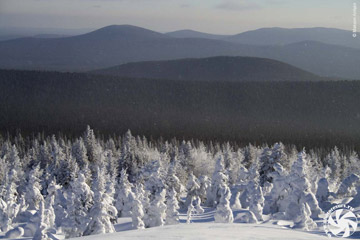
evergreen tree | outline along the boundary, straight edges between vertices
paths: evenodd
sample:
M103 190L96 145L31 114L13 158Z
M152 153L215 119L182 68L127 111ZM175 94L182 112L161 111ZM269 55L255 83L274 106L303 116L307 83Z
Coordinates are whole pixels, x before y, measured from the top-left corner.
M211 188L211 194L209 194L207 204L209 206L216 206L219 202L221 195L221 189L228 184L228 176L226 176L225 171L224 165L223 156L220 154L217 159L217 160L214 172L212 177Z
M157 192L154 199L150 202L150 206L144 220L145 224L146 227L150 227L163 226L165 222L166 216L166 208L165 201L166 191L164 188L161 192Z
M109 233L115 232L114 226L111 222L111 218L113 213L117 214L117 211L115 207L111 205L106 201L107 197L105 191L105 185L104 174L105 176L104 166L98 166L96 172L94 180L94 189L95 193L94 198L94 204L91 209L89 215L91 219L84 232L84 236L89 235Z
M298 159L293 163L289 177L288 181L289 183L289 196L287 200L289 202L289 206L292 203L296 204L307 203L310 208L311 212L311 217L316 218L322 213L321 209L319 208L317 199L311 191L310 187L310 183L306 177L307 166L306 165L306 154L304 150L298 154ZM296 217L286 212L289 219ZM289 213L293 213L292 209ZM290 210L288 206L287 211Z
M9 173L6 180L7 184L7 186L5 190L4 201L5 199L6 204L3 210L1 210L0 211L2 211L2 220L0 225L0 229L5 232L9 230L12 226L13 221L14 219L17 215L19 211L20 206L17 203L17 196L18 194L16 189L17 187L16 182L18 181L17 176L17 172L13 168Z
M62 227L67 237L78 237L82 236L87 227L90 220L89 215L90 210L93 206L94 198L94 194L90 187L86 184L84 175L81 173L79 173L77 178L75 178L71 184L72 191L68 194L67 207L68 205L67 214L67 218L63 223Z
M179 222L179 214L178 209L179 211L179 206L178 201L176 196L177 194L173 187L168 193L166 204L167 205L166 212L166 225L171 225L178 224Z
M177 196L178 201L180 200L180 196L183 191L184 191L184 187L181 183L179 179L176 175L176 160L174 159L170 162L167 174L165 180L166 188L169 189L174 189L177 194L176 198Z
M118 185L117 190L117 195L115 203L116 208L120 217L129 217L133 214L131 213L132 205L131 199L132 189L133 185L129 182L128 178L128 174L124 168L121 172L121 174Z
M226 186L224 186L221 190L221 196L218 206L217 204L216 212L214 216L215 220L215 222L220 223L232 223L233 221L233 215L232 211L230 207L230 202L231 194L230 189Z
M29 207L27 208L30 210L38 210L40 206L41 202L45 201L41 193L42 187L41 189L40 179L39 179L42 174L42 172L40 169L40 165L37 165L30 171L29 176L28 182L25 195L26 201Z
M132 216L132 227L135 229L144 229L145 227L145 225L143 221L144 215L143 206L141 202L135 195L136 194L131 194L132 210L131 208Z
M46 223L46 219L45 212L44 202L40 202L40 206L38 211L39 217L39 223L36 231L34 235L33 240L50 240L47 233L49 227Z

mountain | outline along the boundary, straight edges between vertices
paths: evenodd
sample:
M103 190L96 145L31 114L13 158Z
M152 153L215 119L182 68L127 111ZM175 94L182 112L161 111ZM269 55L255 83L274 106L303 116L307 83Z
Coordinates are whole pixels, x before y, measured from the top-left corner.
M72 35L68 35L54 34L38 34L31 37L38 38L60 38L69 37Z
M153 31L143 28L130 25L111 25L106 27L93 31L89 33L74 37L74 39L97 40L123 41L142 40L150 40L154 39L169 38L166 35Z
M294 43L298 42L309 41L313 41L325 43L327 44L338 45L355 48L360 48L360 41L356 38L353 37L353 33L350 31L338 29L330 28L324 28L318 27L316 28L297 28L293 29L279 28L263 28L251 31L244 32L236 35L230 36L223 38L223 40L244 44L259 45L285 45Z
M48 39L38 38L24 38L5 41L0 41L0 68L15 69L44 70L71 71L86 71L110 67L131 62L169 60L188 58L203 58L217 56L245 56L275 59L321 76L352 79L360 79L359 65L360 59L360 49L351 48L310 41L278 46L265 46L247 45L219 40L196 38L177 38L142 28L126 25L113 25L85 34L72 37Z
M0 68L6 68L29 69L41 69L67 71L82 71L108 67L124 63L130 62L152 60L166 60L190 57L206 57L220 55L236 55L238 45L214 40L204 39L184 39L172 38L164 34L137 27L125 25L118 26L110 26L85 34L73 37L50 39L46 39L24 38L0 42Z
M73 36L86 33L92 30L90 29L77 29L55 28L36 28L16 27L0 27L0 41L28 37L58 37Z
M272 143L280 141L310 148L317 146L356 146L359 150L360 123L359 119L360 107L360 81L279 82L213 82L140 79L136 79L78 73L0 70L0 132L4 134L13 133L20 129L25 134L44 132L51 135L60 132L74 136L82 133L87 124L104 134L124 133L128 128L134 133L156 138L161 136L167 139L174 137L181 139L195 139L260 143Z
M177 38L197 38L214 39L222 39L228 37L228 35L221 35L205 33L187 29L185 30L180 30L166 33L166 35Z
M186 59L166 61L153 61L133 63L129 63L114 67L95 71L93 73L135 78L165 79L180 80L207 81L228 81L232 82L251 81L316 81L322 79L315 75L292 66L275 60L261 58L245 57L210 57L212 58L192 59Z

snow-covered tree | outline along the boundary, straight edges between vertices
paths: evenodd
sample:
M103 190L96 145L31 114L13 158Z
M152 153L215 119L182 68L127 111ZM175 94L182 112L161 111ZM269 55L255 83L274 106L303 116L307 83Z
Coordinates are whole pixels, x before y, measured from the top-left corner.
M17 202L17 195L18 195L16 182L18 181L17 173L15 169L11 169L6 177L6 181L7 185L4 191L4 199L6 203L6 208L0 211L2 211L2 222L0 219L0 229L3 231L7 231L11 228L13 221L13 220L17 215L19 211L20 207L18 203Z
M346 163L344 167L343 168L343 176L348 177L346 176L350 176L352 173L359 174L360 172L360 166L359 162L360 160L358 155L357 152L353 151L352 150L347 159L346 158Z
M146 227L150 227L163 226L165 222L166 216L166 206L165 201L166 191L164 188L162 191L157 193L154 199L150 202L150 206L144 218L145 225Z
M332 191L335 191L336 187L337 188L340 181L341 176L342 172L341 163L341 158L342 158L337 147L335 147L328 155L325 160L325 163L329 166L331 170L332 176L333 181L329 182L330 186L329 186Z
M337 197L343 197L349 195L354 195L356 186L360 184L360 178L359 176L355 174L351 174L342 181L338 189L337 194L336 192Z
M264 213L268 214L269 213L273 214L279 212L284 212L288 204L286 200L288 193L289 186L287 182L287 174L286 172L280 163L276 163L274 166L275 171L271 173L272 180L273 186L269 195L269 197L265 203L264 209Z
M39 223L36 231L34 235L33 240L50 240L47 233L49 227L46 222L45 209L44 202L40 202L40 206L38 211L39 217Z
M111 221L112 216L117 214L117 211L115 207L109 204L105 191L105 178L104 180L105 171L104 166L98 166L96 171L96 175L94 179L94 189L95 193L94 198L94 204L90 211L90 215L91 219L85 230L83 235L91 235L109 233L115 232L114 226Z
M214 172L212 177L211 188L211 194L208 195L207 201L207 205L210 206L217 206L221 197L221 189L226 186L228 185L228 177L225 173L224 163L223 156L220 154L217 159L217 160Z
M179 178L176 175L176 159L174 159L170 162L167 174L165 180L165 182L167 189L174 189L177 195L177 199L180 200L180 196L183 191L184 191L184 187L181 182Z
M145 189L150 193L149 197L151 201L163 191L166 187L165 183L163 179L162 168L161 164L159 160L157 160L150 162L143 170L143 174L145 182Z
M311 212L311 218L317 218L322 211L319 207L318 202L315 196L311 191L310 184L306 176L307 167L306 162L306 156L305 149L298 154L298 158L292 165L290 174L288 179L289 185L289 196L287 199L288 203L298 204L307 203L310 208ZM286 212L288 218L293 218L297 216L290 215Z
M189 205L191 201L194 201L196 205L195 206L196 210L200 213L201 213L204 211L200 205L201 201L199 196L200 194L200 184L197 178L191 173L188 179L188 182L186 187L187 191L186 203L184 204L187 206Z
M189 224L190 224L193 216L193 213L194 215L196 211L192 203L194 201L190 201L192 202L188 205L187 214L187 219L186 223Z
M42 187L41 189L40 179L39 179L42 173L42 172L39 165L37 165L30 171L29 176L28 183L25 194L26 202L30 208L27 209L32 210L38 210L40 206L40 203L44 201L44 199L41 193Z
M55 180L53 180L49 185L47 189L47 195L45 201L45 207L44 214L45 212L45 217L44 221L48 227L49 228L51 229L56 227L55 223L56 219L56 216L54 208L56 195L58 190L60 189L60 186L56 184Z
M166 225L171 225L178 224L179 222L179 211L178 213L179 207L176 191L175 191L173 187L169 192L168 190L168 194L166 202L166 207L167 205L166 212Z
M131 211L132 207L131 197L133 185L129 182L128 178L128 174L124 168L121 172L121 174L117 188L117 196L115 202L115 206L118 212L119 217L128 217L132 215Z
M83 169L83 167L89 163L87 152L83 139L80 137L81 138L77 139L73 145L72 150L73 155L77 162L80 168Z
M145 225L143 221L144 215L143 207L142 202L134 195L136 194L130 194L131 198L132 206L131 213L132 211L132 227L135 229L144 229L145 227Z
M130 130L128 130L124 136L123 138L123 142L121 147L120 166L122 169L126 169L128 174L134 179L129 180L134 181L137 177L139 169L142 167L137 156L136 150L137 151L136 141L135 137L133 137Z
M78 237L83 235L83 233L86 229L89 222L89 212L93 205L94 198L94 194L90 187L87 185L84 174L80 172L77 177L73 181L71 184L72 191L68 194L67 207L68 205L67 214L67 219L63 222L62 227L67 237Z
M199 195L200 199L203 204L207 202L207 199L208 195L211 191L211 181L208 176L200 176L199 179L200 186Z
M270 148L266 147L263 151L260 157L260 167L259 171L260 175L260 186L262 187L266 186L266 184L272 183L272 180L271 173L274 171L273 166L276 162L275 163L276 159L273 157L277 156L277 153L275 151L274 156L272 151Z
M99 145L95 137L94 131L89 127L91 126L87 126L87 128L84 134L84 142L87 152L88 160L91 162L97 162L99 159L99 155L101 150Z
M287 212L291 212L291 213L294 217L292 218L294 222L294 228L300 228L307 231L311 230L317 227L316 223L312 220L311 215L311 210L308 204L307 203L303 203L297 204L293 202L291 203L290 203L288 207Z
M251 179L246 187L247 195L247 201L249 205L249 210L254 213L258 221L262 221L263 219L264 198L262 188L259 183L258 173L257 175L256 170L255 164L251 170Z
M221 197L216 209L216 212L214 216L215 220L215 222L220 223L232 223L233 221L233 215L232 211L230 207L230 202L231 194L230 189L226 186L225 186L221 188Z

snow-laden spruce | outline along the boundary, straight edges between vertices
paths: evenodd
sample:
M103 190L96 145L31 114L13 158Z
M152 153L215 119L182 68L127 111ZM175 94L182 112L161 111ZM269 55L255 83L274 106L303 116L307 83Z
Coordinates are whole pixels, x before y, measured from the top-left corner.
M178 224L179 222L179 204L176 196L176 192L174 188L173 188L169 191L167 191L166 210L166 225L171 225Z
M100 234L109 233L115 232L114 226L111 222L111 218L113 215L117 215L117 211L115 207L107 202L107 198L105 190L105 182L104 178L105 176L104 167L101 166L97 168L96 173L94 180L94 188L95 192L94 199L94 204L90 210L89 214L90 214L91 219L84 232L84 235Z
M190 205L192 203L194 206L198 214L199 213L203 213L204 211L205 210L201 207L200 190L200 184L199 180L195 177L193 173L190 173L189 179L187 185L186 184L187 195L185 205L186 206Z
M157 192L150 204L149 208L144 218L144 220L146 227L150 227L163 226L165 222L166 216L166 207L167 209L165 202L166 198L166 191L164 188L161 192Z
M10 238L20 237L44 239L62 235L67 238L114 232L119 217L127 216L131 218L133 228L155 227L179 223L179 211L183 214L188 213L188 222L197 222L205 207L207 216L213 213L215 222L260 223L265 219L272 221L285 220L291 222L294 227L309 230L316 227L314 220L330 208L333 202L340 202L346 196L350 205L358 207L360 189L358 176L360 167L358 155L355 151L342 151L336 148L330 151L315 149L298 153L294 147L277 143L270 147L252 146L238 147L229 143L204 143L200 141L147 141L146 137L133 136L129 130L124 136L105 139L96 137L92 129L88 128L82 137L75 139L38 136L27 140L18 136L14 142L0 138L0 230Z
M130 196L132 204L132 210L131 208L132 216L132 227L135 229L144 229L145 227L145 225L143 221L144 216L144 212L142 203L141 202L135 195L136 194L131 193Z
M232 223L233 221L233 213L230 207L230 202L231 194L230 189L226 186L224 186L224 187L220 189L221 195L219 202L216 208L216 212L214 216L215 222L220 223Z
M117 196L115 201L116 201L115 205L118 212L119 217L128 217L132 215L131 211L132 207L131 197L130 197L132 193L132 189L130 189L134 186L129 182L128 177L128 173L127 175L126 169L122 169L117 189Z
M221 190L228 185L228 177L225 173L225 169L223 156L219 153L216 163L214 172L212 176L211 188L211 192L208 196L207 200L207 204L208 206L212 206L216 207L219 202L221 197Z
M300 216L307 217L309 215L313 218L318 218L322 211L319 207L318 202L315 196L310 189L310 184L306 176L306 154L304 150L298 154L298 159L293 163L289 177L288 181L289 185L289 193L287 199L289 204L286 210L286 214L287 218L292 220L296 219ZM305 204L305 206L301 206L298 204ZM310 215L308 212L308 207L310 210ZM310 225L305 228L311 227L311 223ZM296 204L297 208L293 208ZM303 220L308 222L308 219ZM306 209L306 215L304 212ZM297 211L294 210L297 209Z

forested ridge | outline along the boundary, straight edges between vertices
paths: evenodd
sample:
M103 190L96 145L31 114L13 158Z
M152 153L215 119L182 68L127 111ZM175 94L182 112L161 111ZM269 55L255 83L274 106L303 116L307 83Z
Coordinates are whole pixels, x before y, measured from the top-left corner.
M135 133L154 138L162 137L168 139L175 137L179 139L190 139L195 138L207 141L233 141L239 143L273 143L277 141L295 144L299 147L325 147L330 148L336 145L359 148L360 128L360 81L301 82L245 82L241 83L217 82L172 81L143 79L130 79L86 74L30 71L0 70L0 129L3 135L12 134L20 129L23 135L41 132L48 134L60 133L75 137L79 135L88 124L103 135L121 134L130 129Z

